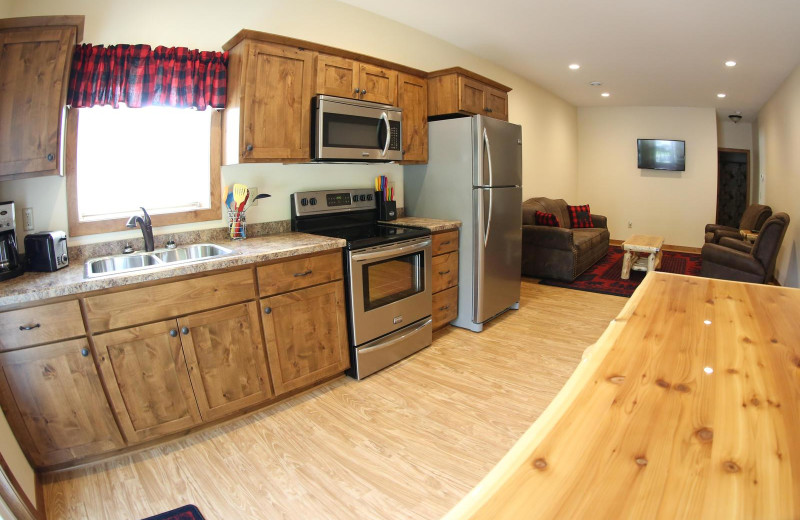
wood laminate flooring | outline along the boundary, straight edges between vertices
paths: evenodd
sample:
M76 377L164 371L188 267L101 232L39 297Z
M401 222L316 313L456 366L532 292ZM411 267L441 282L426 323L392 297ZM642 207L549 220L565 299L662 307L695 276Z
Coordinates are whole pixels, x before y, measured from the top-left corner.
M208 520L239 519L439 519L483 478L546 407L576 367L585 348L597 340L628 299L624 298L538 285L537 280L523 278L521 308L498 317L479 334L451 327L434 335L434 345L360 382L344 377L253 414L167 444L86 467L43 476L47 519L139 519L189 503L197 505Z

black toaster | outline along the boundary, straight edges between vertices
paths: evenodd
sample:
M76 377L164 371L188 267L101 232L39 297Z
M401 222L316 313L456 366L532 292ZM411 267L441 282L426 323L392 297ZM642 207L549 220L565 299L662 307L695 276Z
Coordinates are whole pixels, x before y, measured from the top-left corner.
M67 266L69 263L67 249L67 241L65 232L61 231L47 231L27 235L24 240L26 263L26 270L33 271L52 272Z

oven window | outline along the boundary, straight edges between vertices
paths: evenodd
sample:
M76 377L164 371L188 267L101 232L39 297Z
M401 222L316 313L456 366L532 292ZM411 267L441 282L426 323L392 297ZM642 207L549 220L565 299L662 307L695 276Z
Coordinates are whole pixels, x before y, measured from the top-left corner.
M424 291L424 260L423 251L362 266L364 301L365 312L395 302Z
M382 149L385 142L385 126L379 118L371 118L333 113L324 113L323 118L323 146L328 147L366 149Z

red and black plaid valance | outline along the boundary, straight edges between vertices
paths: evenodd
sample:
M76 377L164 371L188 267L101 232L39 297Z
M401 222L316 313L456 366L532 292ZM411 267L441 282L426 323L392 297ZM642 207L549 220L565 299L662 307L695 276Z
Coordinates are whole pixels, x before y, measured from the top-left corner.
M224 108L226 100L226 85L228 53L193 50L183 47L168 48L160 46L153 49L148 45L113 45L109 46L84 44L76 46L70 76L67 104L75 108L109 105L117 108L121 102L130 107L139 107L155 105L204 110L208 106L215 108Z

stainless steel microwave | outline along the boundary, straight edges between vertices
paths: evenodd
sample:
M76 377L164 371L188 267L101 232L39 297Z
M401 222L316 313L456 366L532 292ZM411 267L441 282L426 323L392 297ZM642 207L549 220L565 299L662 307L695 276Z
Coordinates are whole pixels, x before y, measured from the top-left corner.
M389 105L318 94L313 101L314 134L313 159L320 161L357 161L386 162L402 160L402 130L401 119L402 109Z

